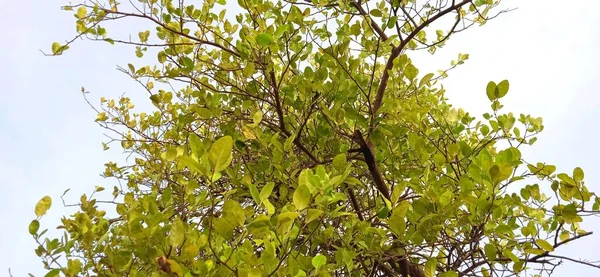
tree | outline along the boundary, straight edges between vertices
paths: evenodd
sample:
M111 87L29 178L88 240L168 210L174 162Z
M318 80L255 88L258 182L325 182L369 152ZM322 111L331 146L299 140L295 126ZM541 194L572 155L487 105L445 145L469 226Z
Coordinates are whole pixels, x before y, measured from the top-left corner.
M543 127L541 118L502 112L501 100L509 91L509 81L490 82L485 90L492 106L481 120L448 104L443 87L438 84L448 71L421 74L408 55L421 48L433 53L457 32L482 24L504 11L495 12L499 1L486 0L425 2L410 0L376 1L239 0L235 6L223 0L198 2L143 0L124 4L94 1L63 7L75 13L78 36L66 43L53 43L52 55L61 55L78 38L132 46L138 58L158 60L151 65L129 65L121 70L142 86L154 107L153 111L137 112L130 98L102 99L95 121L112 135L104 149L117 142L131 158L127 164L107 163L103 175L118 182L109 201L81 195L77 212L62 219L63 238L45 238L39 220L51 206L51 197L44 197L36 207L36 217L28 229L40 246L36 250L51 276L227 276L495 276L525 273L549 274L563 259L600 268L600 266L555 254L558 247L591 234L578 227L584 216L598 213L600 200L585 187L583 169L575 168L571 174L557 173L555 166L541 162L526 162L518 149L533 144ZM112 36L103 26L125 29L133 19L149 26L135 40ZM464 62L469 56L461 53L450 69Z

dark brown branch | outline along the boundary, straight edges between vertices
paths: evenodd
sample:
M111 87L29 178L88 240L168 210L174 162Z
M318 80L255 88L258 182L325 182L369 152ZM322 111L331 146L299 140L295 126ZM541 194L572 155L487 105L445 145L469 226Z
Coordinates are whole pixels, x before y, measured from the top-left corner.
M386 199L390 200L390 195L389 190L386 185L384 179L381 174L377 164L375 158L372 148L365 140L362 134L359 130L356 130L353 135L353 139L358 143L360 147L358 150L363 154L364 158L374 182L377 189Z

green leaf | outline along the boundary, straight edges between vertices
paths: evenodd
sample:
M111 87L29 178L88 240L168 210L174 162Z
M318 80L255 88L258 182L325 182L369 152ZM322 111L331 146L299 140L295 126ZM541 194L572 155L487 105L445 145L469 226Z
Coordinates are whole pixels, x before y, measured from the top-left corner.
M53 55L54 54L58 54L59 50L60 52L61 44L57 42L53 42L55 43L52 43L52 47L51 47Z
M424 268L424 272L426 277L434 277L435 275L436 268L437 264L437 259L435 258L429 258L425 264Z
M168 161L174 161L177 157L177 149L173 147L170 147L164 154L164 159Z
M52 204L52 200L50 196L45 196L39 200L35 207L35 215L39 217L40 217L46 214L46 213L51 206Z
M371 15L375 17L381 17L383 16L382 12L378 9L372 9L370 12Z
M274 214L275 210L275 208L268 199L266 199L262 201L262 203L265 207L267 211L267 214L271 215Z
M227 168L231 161L230 157L231 157L233 146L233 141L231 136L224 136L213 143L209 151L209 160L212 167L214 168L215 172L219 172Z
M254 268L249 271L247 276L250 277L262 277L262 270L259 268Z
M410 80L412 80L418 76L419 70L411 63L410 63L405 67L404 71L404 75Z
M457 277L459 276L458 272L451 270L452 271L448 271L438 275L438 277Z
M307 224L321 216L323 213L323 211L318 209L309 209L307 213L305 221Z
M448 190L442 194L439 199L439 202L442 207L446 206L449 204L450 204L454 197L454 193L453 193L449 190Z
M554 247L548 242L546 240L540 239L536 239L535 242L539 247L545 251L552 252L550 251L554 251Z
M309 188L305 185L300 185L295 191L293 195L293 202L297 210L302 210L308 206L311 196L311 194Z
M147 42L148 39L150 35L150 31L148 30L147 30L143 32L139 32L138 35L139 38L142 43Z
M55 268L55 269L50 270L47 274L44 275L44 277L55 277L60 276L60 270Z
M497 98L501 98L505 96L507 93L509 89L509 81L507 80L502 80L497 86Z
M251 62L247 64L243 71L243 75L246 77L251 77L255 72L255 64L252 62Z
M165 52L164 51L160 51L158 54L158 60L160 64L161 62L161 64L165 62L166 62L167 58L167 56Z
M495 82L491 81L487 84L486 93L487 95L489 100L492 101L496 100L498 97L497 90L497 86Z
M248 185L249 187L250 193L252 197L255 202L260 204L262 202L261 199L259 192L257 188L254 184L250 184Z
M181 156L177 159L182 163L182 165L187 167L194 172L199 173L206 175L206 173L204 169L200 163L196 160L189 156Z
M262 111L256 111L258 112L254 113L253 118L253 122L255 126L258 126L261 121L262 121L263 115Z
M228 200L224 203L223 208L223 212L224 216L233 219L231 220L235 227L241 226L244 224L245 220L245 212L241 205L237 202L233 200Z
M272 36L270 34L264 33L260 33L262 34L257 35L256 40L259 46L266 46L270 44L273 40Z
M332 163L335 169L342 171L345 169L346 165L346 155L343 153L335 156Z
M319 254L312 258L311 262L313 266L317 269L318 269L323 266L327 263L327 259L324 255L320 254Z
M388 29L392 29L395 25L398 19L398 17L397 16L394 16L390 17L387 23L387 27Z
M576 167L573 171L573 178L575 182L579 182L583 181L584 177L584 172L580 167Z
M204 153L204 147L200 138L195 134L190 134L189 139L189 145L192 152L197 158L201 158Z
M395 234L401 238L403 238L405 234L406 226L406 221L404 216L401 210L400 212L397 208L392 211L392 215L390 216L388 220L388 224L390 228Z
M497 249L495 245L491 243L489 243L484 246L484 252L486 256L489 261L493 261L496 260L497 256Z
M509 226L505 224L501 224L496 227L495 232L499 233L500 234L508 234L512 233L512 228Z
M32 220L30 224L29 225L29 232L31 235L35 235L38 231L40 226L40 224L38 220Z
M260 201L262 202L266 200L271 194L274 187L274 182L269 182L261 189L260 194Z

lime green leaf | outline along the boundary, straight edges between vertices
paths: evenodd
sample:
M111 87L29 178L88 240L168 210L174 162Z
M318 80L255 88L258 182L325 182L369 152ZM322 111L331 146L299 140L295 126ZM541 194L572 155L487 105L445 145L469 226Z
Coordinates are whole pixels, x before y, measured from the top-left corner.
M545 251L549 251L548 252L554 251L554 247L548 242L546 240L540 239L536 239L535 241L538 246Z
M32 235L36 234L38 232L40 225L39 221L37 220L32 220L30 224L29 225L29 233Z
M257 35L256 39L257 43L261 46L266 46L270 44L273 40L272 36L271 35L266 33L262 33L262 34Z
M313 266L317 269L318 269L323 266L327 263L327 259L324 255L320 254L319 254L312 258L311 262Z
M310 199L311 196L309 188L305 185L300 185L295 191L293 195L293 202L296 208L296 209L301 210L308 206Z
M52 200L50 196L45 196L39 200L35 207L35 215L39 217L45 215L47 211L51 206L52 204Z
M209 151L209 160L211 165L216 172L220 172L229 166L231 159L230 159L233 147L233 141L231 136L224 136L213 143Z

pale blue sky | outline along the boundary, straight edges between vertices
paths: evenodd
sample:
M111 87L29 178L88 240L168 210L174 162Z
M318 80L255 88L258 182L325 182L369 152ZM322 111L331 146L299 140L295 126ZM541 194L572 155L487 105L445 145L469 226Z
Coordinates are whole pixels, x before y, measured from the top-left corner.
M39 198L49 194L56 202L42 222L43 227L57 226L60 216L70 211L62 208L58 198L66 188L71 188L70 199L75 200L81 193L90 193L95 185L112 185L98 177L105 161L121 157L117 153L103 152L100 142L104 140L101 129L94 124L95 114L83 101L80 91L81 86L92 92L90 99L97 104L99 96L116 97L125 92L141 105L146 96L139 86L114 69L136 59L130 49L101 43L79 42L62 57L44 57L37 49L49 50L51 43L70 38L74 33L74 21L70 14L60 10L59 6L67 1L6 1L2 3L4 14L0 20L4 44L0 44L0 59L3 63L0 75L0 134L0 189L3 193L0 203L0 276L7 276L10 266L14 276L26 276L26 272L41 273L42 264L34 254L35 245L27 230L28 223L34 218L33 207ZM509 79L512 87L504 102L506 110L543 116L546 128L534 148L525 152L529 161L542 161L556 164L559 170L570 172L577 165L586 171L587 186L593 191L600 192L599 148L596 144L599 137L600 108L598 90L600 55L596 49L600 42L600 2L592 0L568 1L545 0L507 1L502 6L520 8L492 21L482 28L474 28L458 35L434 56L416 58L422 71L445 68L458 52L471 54L468 62L451 73L450 78L443 82L453 103L477 115L488 110L489 104L484 91L487 81ZM600 238L600 219L588 218L583 227L596 234L560 249L558 253L591 260L599 260ZM553 276L600 276L600 271L567 262Z

